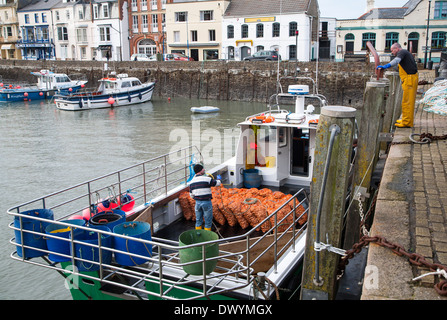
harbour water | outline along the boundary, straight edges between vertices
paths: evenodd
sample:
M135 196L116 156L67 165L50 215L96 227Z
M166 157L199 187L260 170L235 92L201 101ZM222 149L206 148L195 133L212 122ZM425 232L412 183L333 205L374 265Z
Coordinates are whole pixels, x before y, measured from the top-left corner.
M38 197L168 152L183 143L195 144L199 143L202 148L219 143L223 146L235 141L234 137L237 133L237 123L249 115L266 110L265 103L245 103L230 101L191 100L182 98L164 99L155 98L152 102L119 108L70 112L57 110L52 101L39 101L5 104L0 104L0 198L0 299L71 299L69 291L65 289L63 278L55 271L18 262L9 257L15 247L8 242L13 236L13 231L8 226L13 218L5 213L10 207ZM212 105L220 108L220 113L197 115L191 115L190 107ZM213 161L222 161L230 155L231 150L225 150L221 155L211 154L210 167Z

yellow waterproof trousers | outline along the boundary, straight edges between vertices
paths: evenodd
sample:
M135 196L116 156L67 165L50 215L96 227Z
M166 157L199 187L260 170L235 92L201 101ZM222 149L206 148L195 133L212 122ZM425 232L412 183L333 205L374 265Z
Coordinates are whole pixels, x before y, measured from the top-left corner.
M412 127L414 119L414 113L416 97L418 85L418 73L414 74L407 74L403 68L399 64L399 74L401 79L403 92L402 103L402 120L401 125L407 127Z

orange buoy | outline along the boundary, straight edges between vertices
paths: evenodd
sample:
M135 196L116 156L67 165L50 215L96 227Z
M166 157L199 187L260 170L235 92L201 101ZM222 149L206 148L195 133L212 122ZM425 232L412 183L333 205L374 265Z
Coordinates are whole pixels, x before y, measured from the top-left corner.
M115 99L112 97L111 96L108 100L108 102L111 106L112 105L115 103Z

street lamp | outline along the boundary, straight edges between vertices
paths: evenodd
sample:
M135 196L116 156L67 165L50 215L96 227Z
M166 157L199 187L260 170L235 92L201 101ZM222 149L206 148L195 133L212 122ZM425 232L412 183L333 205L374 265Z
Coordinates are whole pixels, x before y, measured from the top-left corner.
M427 22L426 39L425 53L424 62L424 69L427 69L428 44L429 34L429 27L430 19L431 1L433 0L429 0L428 13Z

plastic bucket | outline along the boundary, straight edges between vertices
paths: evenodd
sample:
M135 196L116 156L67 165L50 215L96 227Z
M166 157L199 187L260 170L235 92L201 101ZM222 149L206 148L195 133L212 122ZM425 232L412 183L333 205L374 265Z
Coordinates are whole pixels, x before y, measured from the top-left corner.
M214 232L206 230L189 230L181 234L179 238L179 245L180 247L189 245L218 240L218 235ZM180 263L186 263L203 259L203 245L195 247L189 248L179 250L180 259ZM192 264L183 266L183 270L187 273L193 275L203 275L203 266L202 262ZM218 243L205 245L205 258L211 258L219 256L219 247ZM215 268L217 264L217 259L209 261L205 259L205 275L211 273Z
M261 186L262 177L259 173L259 169L246 169L248 170L243 170L244 186L246 188L257 188Z
M130 253L130 254L115 252L115 259L118 264L125 266L133 266L142 264L148 261L152 254L152 245L119 237L114 237L114 248L118 250ZM114 227L113 232L117 234L138 238L146 240L151 240L151 231L150 224L146 222L125 222ZM130 255L133 254L137 254L143 256L147 256L147 259L140 258Z
M100 252L98 246L99 241L98 236L99 232L95 232L95 229L104 231L111 232L109 227L99 225L89 227L93 230L82 230L82 232L74 233L74 240L84 242L82 243L74 243L74 257L87 260L89 261L83 261L75 259L75 264L79 271L97 271L101 268L99 264L100 258ZM101 236L101 263L110 264L112 259L112 251L105 249L108 248L112 248L112 236L103 234ZM90 245L96 245L94 247Z
M89 223L91 225L96 225L94 226L101 225L106 226L112 230L117 225L122 223L126 221L125 212L121 210L114 210L112 211L102 212L90 218Z
M70 249L71 245L70 241L68 241L71 232L69 227L62 225L53 223L48 225L45 230L46 234L57 237L63 238L67 240L62 240L51 237L46 237L47 245L49 251L51 252L48 257L51 261L56 262L62 262L69 261L72 259L56 254L57 253L62 253L60 254L70 255ZM84 226L86 222L82 219L73 219L69 220L60 221L62 222L74 225ZM74 228L73 233L79 233L84 230Z
M266 156L265 159L266 163L266 167L273 168L276 166L276 158L272 156Z
M22 250L22 236L20 230L14 230L15 234L17 252L20 257L24 257L25 259L47 255L46 252L37 249L47 250L47 243L44 237L45 229L50 222L46 222L24 217L22 219L22 225L19 216L15 216L14 221L14 227L23 230L23 245L32 247L35 249L25 248L23 253ZM52 210L48 209L36 209L23 212L21 214L50 220L54 220L54 215ZM26 232L26 230L41 233L41 235Z

